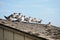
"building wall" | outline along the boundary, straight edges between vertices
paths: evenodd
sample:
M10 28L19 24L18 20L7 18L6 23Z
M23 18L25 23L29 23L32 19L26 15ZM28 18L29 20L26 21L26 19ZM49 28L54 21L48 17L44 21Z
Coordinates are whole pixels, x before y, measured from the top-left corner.
M4 29L0 28L0 40L3 40L3 30Z
M20 33L16 31L12 31L8 29L0 28L0 40L42 40L44 39L39 39L28 35L23 33Z

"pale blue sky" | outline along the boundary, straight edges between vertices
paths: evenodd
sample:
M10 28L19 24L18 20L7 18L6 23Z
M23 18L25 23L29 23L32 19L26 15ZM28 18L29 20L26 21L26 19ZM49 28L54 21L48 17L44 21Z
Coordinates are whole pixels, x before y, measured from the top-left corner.
M23 14L23 15L30 16L34 18L34 17L37 18L43 19L43 22L41 23L46 24L50 21L52 24L52 25L59 26L60 26L60 0L0 0L0 18L5 18L2 16L6 15L7 16L13 13L14 12L20 13L19 12Z

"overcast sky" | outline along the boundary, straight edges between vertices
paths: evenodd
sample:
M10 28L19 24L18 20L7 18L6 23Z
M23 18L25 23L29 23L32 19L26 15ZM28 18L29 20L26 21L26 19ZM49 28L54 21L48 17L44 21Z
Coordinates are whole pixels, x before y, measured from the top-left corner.
M39 19L39 18L44 20L41 22L44 24L48 24L46 23L51 22L53 24L51 25L60 26L60 0L0 0L0 18L4 18L4 15L8 16L9 15L13 13L14 12L19 13L19 12L23 14L24 15L29 16L27 17L31 16L31 17Z

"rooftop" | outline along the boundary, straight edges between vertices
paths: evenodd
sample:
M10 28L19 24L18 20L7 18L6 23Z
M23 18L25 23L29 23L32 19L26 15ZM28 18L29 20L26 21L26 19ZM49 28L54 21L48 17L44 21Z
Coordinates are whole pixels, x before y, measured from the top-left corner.
M60 28L52 25L50 26L45 25L47 24L41 24L31 23L19 22L14 22L3 19L0 19L0 24L2 24L10 27L15 29L20 30L24 32L28 33L32 35L34 35L38 37L42 37L50 40L60 40Z

